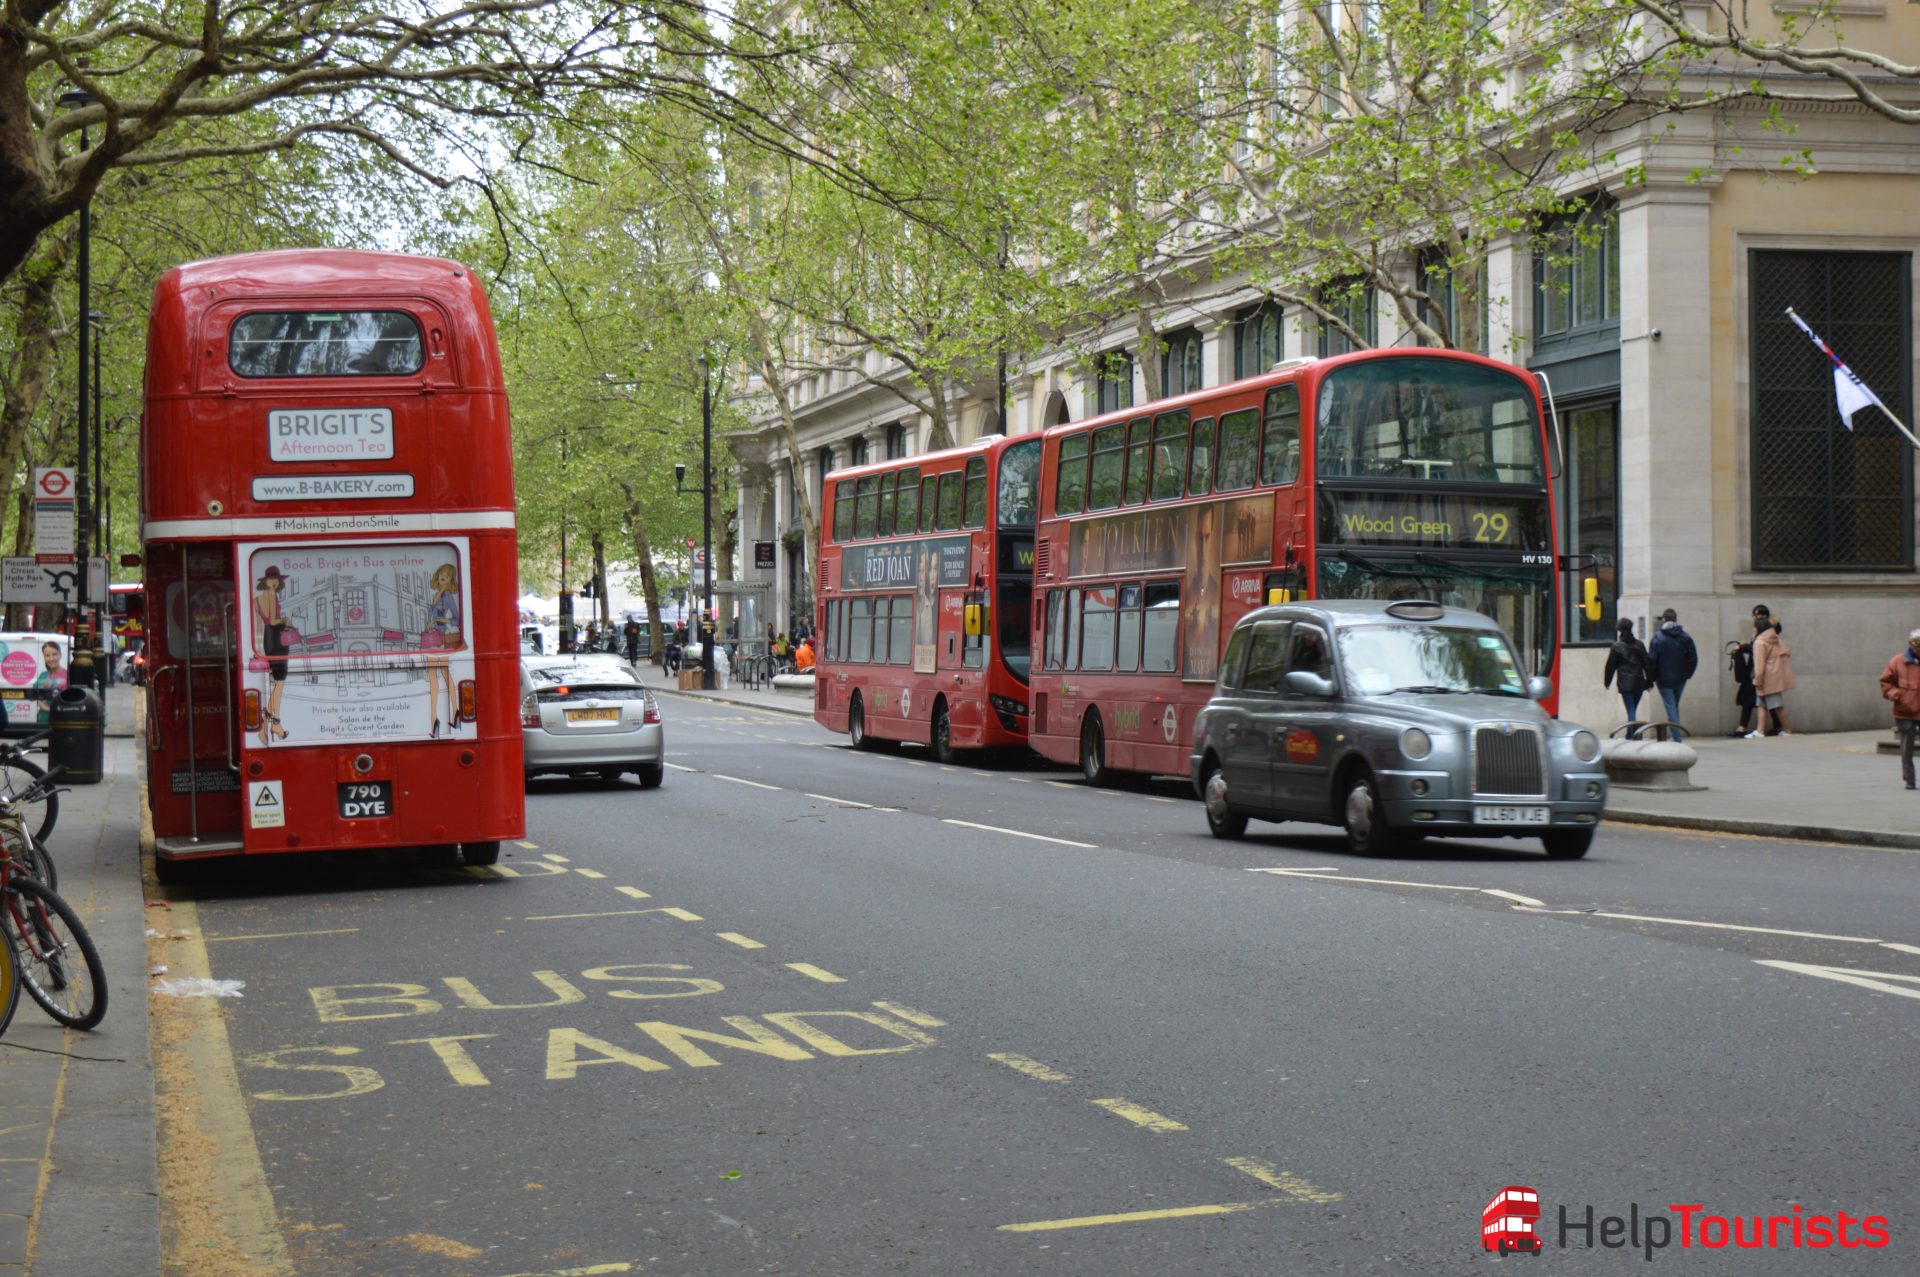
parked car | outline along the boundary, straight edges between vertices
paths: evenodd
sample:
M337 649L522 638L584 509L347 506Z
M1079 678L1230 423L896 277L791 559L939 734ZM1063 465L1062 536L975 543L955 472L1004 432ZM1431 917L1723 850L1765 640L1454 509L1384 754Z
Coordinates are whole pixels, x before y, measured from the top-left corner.
M602 657L581 659L571 656L525 656L522 660L522 718L526 776L545 774L594 775L611 782L628 772L636 774L642 788L656 788L664 780L664 731L656 698L622 663Z
M1241 620L1230 637L1214 693L1197 719L1190 771L1215 836L1241 837L1250 818L1343 825L1354 851L1380 853L1407 835L1538 837L1552 858L1577 858L1587 853L1604 811L1607 784L1596 734L1548 715L1537 702L1552 691L1546 678L1527 678L1509 639L1496 622L1476 612L1415 601L1333 600L1259 608Z

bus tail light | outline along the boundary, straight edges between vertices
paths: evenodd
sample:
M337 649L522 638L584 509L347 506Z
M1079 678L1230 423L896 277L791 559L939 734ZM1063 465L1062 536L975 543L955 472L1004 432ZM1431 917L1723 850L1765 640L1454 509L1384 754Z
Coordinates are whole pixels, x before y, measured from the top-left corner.
M262 717L261 694L256 690L248 689L244 695L243 707L244 731L255 732L261 729Z
M537 699L534 693L530 692L524 696L521 705L521 720L524 728L538 728L542 726L542 722Z
M661 722L657 703L651 691L647 690L644 694L644 703L643 724L657 724Z
M464 722L474 722L476 715L477 686L474 680L461 680L458 687L459 699L459 714Z

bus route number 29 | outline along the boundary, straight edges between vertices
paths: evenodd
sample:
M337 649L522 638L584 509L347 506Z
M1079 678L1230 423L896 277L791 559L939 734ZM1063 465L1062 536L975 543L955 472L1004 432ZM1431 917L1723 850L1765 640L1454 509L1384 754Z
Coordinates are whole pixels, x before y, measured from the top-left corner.
M1498 512L1472 511L1473 540L1478 543L1501 543L1508 540L1512 530L1510 517L1506 514Z
M342 783L337 786L339 814L342 819L372 819L385 818L392 815L391 780Z

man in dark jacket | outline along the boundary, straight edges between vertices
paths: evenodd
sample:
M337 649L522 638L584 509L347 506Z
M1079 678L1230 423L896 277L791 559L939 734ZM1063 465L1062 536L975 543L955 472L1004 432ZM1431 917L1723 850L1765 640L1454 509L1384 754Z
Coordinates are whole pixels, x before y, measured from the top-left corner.
M1617 638L1611 645L1603 673L1603 686L1616 686L1621 695L1628 723L1636 722L1638 705L1651 679L1652 662L1646 647L1633 632L1633 620L1622 617L1617 624ZM1638 728L1629 730L1629 739L1638 738Z
M1920 628L1910 632L1907 648L1889 660L1879 679L1883 697L1892 703L1895 728L1900 737L1902 778L1908 791L1916 788L1915 769L1913 759L1916 735L1920 730Z
M1679 624L1675 610L1669 607L1662 614L1662 623L1648 647L1654 666L1654 680L1660 694L1669 723L1678 723L1680 701L1685 685L1697 670L1697 651L1694 641ZM1684 732L1675 731L1673 740L1685 740Z

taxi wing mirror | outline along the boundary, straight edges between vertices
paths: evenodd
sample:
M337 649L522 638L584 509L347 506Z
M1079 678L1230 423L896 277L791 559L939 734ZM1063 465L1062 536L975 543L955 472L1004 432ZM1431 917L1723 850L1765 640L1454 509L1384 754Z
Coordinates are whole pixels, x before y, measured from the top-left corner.
M1310 671L1297 670L1286 673L1284 681L1288 690L1304 695L1324 699L1332 699L1336 694L1336 688L1332 680Z
M1525 687L1528 698L1534 701L1542 701L1553 694L1553 684L1548 678L1541 676L1533 676L1527 680Z

